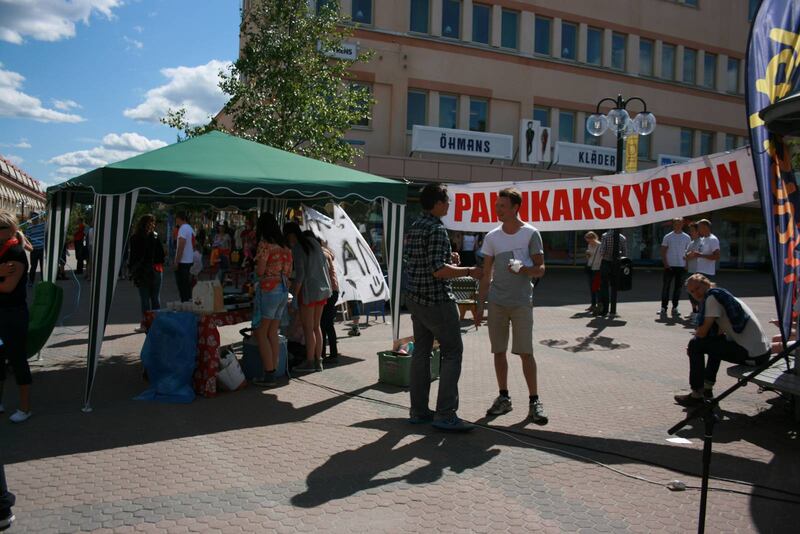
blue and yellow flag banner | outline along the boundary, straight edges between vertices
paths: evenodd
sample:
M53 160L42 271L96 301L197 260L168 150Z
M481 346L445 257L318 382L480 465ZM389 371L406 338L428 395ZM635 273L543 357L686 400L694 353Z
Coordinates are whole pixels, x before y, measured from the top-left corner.
M751 30L747 54L746 88L747 106L752 152L763 212L765 218L776 293L776 302L782 335L785 341L791 331L793 309L797 298L798 280L800 273L800 193L797 181L792 171L791 158L788 148L781 137L768 131L759 114L764 108L800 91L800 3L796 0L762 0Z

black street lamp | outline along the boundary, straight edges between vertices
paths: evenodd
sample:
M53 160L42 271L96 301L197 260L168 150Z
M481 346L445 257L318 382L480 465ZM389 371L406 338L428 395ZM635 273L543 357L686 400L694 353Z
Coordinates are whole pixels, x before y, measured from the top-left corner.
M636 134L644 136L650 135L656 127L656 118L652 113L648 112L646 102L638 97L631 97L625 100L620 93L616 98L605 98L599 101L596 107L596 112L587 118L586 129L589 134L599 137L609 129L617 134L616 155L616 174L623 173L624 138L629 135ZM619 265L619 232L616 227L613 231L611 286L609 314L616 316L617 292ZM631 101L639 101L644 109L632 120L626 108ZM606 115L600 114L600 106L607 101L615 105Z

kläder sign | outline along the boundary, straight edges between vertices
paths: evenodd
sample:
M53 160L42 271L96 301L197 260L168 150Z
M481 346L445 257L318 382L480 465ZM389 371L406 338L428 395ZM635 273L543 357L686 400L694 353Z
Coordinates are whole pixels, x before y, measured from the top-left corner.
M580 230L633 227L712 211L753 201L757 188L751 159L747 147L732 152L716 154L682 164L646 170L634 173L561 180L542 180L519 182L489 182L466 184L448 184L448 192L452 200L450 210L442 220L447 228L462 231L489 231L498 224L494 207L499 191L508 187L515 187L522 195L520 218L544 231Z
M556 152L555 161L557 165L575 167L589 168L613 171L616 171L616 149L590 145L562 142L558 142L556 146Z
M513 156L513 136L508 135L415 125L412 130L412 152L426 152L497 159L511 160Z

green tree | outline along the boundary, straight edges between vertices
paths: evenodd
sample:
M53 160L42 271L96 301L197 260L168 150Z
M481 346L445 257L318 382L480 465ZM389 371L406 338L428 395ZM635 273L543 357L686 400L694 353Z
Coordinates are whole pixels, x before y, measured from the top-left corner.
M239 58L227 72L222 72L220 88L231 97L224 109L232 124L231 133L264 144L324 161L351 163L359 152L357 148L345 142L343 138L352 125L370 117L373 100L367 87L353 85L348 80L348 69L354 62L369 60L370 53L362 53L354 60L333 59L331 53L342 49L342 44L352 33L352 28L338 13L338 2L328 2L318 13L309 9L307 0L256 0L243 15L240 29L243 43ZM220 127L214 123L195 129L189 128L180 109L161 121L183 130L187 137Z

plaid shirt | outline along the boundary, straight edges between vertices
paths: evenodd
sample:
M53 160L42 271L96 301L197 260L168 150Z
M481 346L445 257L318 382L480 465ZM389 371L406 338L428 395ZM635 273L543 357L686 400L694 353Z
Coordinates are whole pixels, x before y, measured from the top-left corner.
M602 235L600 247L596 253L601 255L603 261L613 261L613 236L614 232L613 230L609 230ZM618 241L619 249L619 257L628 256L627 247L627 242L625 236L620 232Z
M432 274L451 262L452 249L447 232L440 219L427 213L413 223L406 237L404 248L405 269L407 274L407 283L406 292L407 298L421 305L429 306L455 300L449 280L435 278Z

